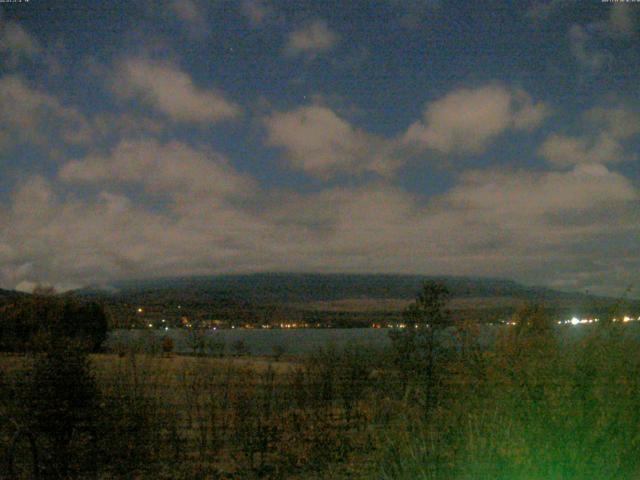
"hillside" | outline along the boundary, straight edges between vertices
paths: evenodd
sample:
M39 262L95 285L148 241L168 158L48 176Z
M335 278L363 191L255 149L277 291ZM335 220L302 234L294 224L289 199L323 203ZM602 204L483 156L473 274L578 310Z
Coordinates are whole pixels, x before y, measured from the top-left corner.
M324 325L345 326L368 325L375 322L383 323L399 320L401 311L415 296L424 281L432 280L444 283L452 294L451 308L456 318L492 321L508 317L522 304L528 302L543 303L557 315L599 315L611 308L617 299L587 296L581 293L562 292L542 287L529 287L507 279L440 276L399 275L309 274L261 273L246 275L222 275L115 282L102 288L89 288L74 292L80 296L99 299L108 304L119 324L141 320L141 316L134 313L137 308L144 307L144 321L162 318L218 319L226 322L249 323L295 321ZM637 310L638 304L629 304L624 307Z
M454 298L485 297L509 297L530 300L582 299L584 294L562 292L542 287L528 287L507 279L469 277L369 274L308 274L261 273L245 275L223 275L126 281L113 283L103 288L88 288L76 292L82 295L114 296L124 298L143 296L162 296L166 300L194 300L207 301L226 297L272 303L292 303L341 300L358 298L395 299L413 299L424 281L437 281L446 284Z

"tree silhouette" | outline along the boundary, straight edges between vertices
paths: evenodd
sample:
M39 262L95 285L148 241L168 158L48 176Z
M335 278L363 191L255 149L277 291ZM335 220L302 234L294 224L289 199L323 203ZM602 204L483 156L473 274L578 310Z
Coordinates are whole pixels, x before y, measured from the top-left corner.
M450 313L446 306L450 297L449 291L445 285L431 281L424 283L414 302L409 305L403 312L404 328L390 332L395 358L396 365L399 369L403 386L406 391L410 379L414 378L419 382L424 392L425 409L426 413L434 406L437 382L436 373L437 350L436 339L437 332L453 324Z
M29 430L35 434L46 455L42 455L41 472L45 478L67 478L74 453L70 448L73 439L80 433L91 436L92 426L96 421L98 392L94 379L91 373L87 353L75 342L59 340L46 354L42 355L34 365L23 391L23 406L27 416L26 421L30 426Z

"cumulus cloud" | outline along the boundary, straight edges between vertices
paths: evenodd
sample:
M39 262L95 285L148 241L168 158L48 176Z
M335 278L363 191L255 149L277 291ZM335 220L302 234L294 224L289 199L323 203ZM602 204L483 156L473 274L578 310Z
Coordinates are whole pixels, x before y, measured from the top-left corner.
M38 41L22 27L19 23L12 21L3 21L0 17L0 54L6 57L10 64L16 64L23 58L32 58L41 53L42 49Z
M563 279L565 273L580 270L580 262L594 258L608 258L609 266L623 263L625 254L609 251L609 245L628 237L637 229L628 222L637 215L638 193L629 180L599 165L581 165L568 172L486 171L473 171L464 173L455 187L441 198L445 205L449 207L448 214L456 218L456 222L450 221L454 229L476 238L478 232L489 240L493 234L493 243L481 243L478 248L473 247L470 251L478 254L487 271L509 269L525 271L532 276L536 270L547 272L547 279L559 274Z
M391 155L391 145L384 140L355 127L327 107L315 105L298 108L287 112L275 112L263 120L267 130L267 143L271 146L285 148L286 158L292 167L322 178L327 178L338 172L357 173L368 171L385 174L393 170L399 163Z
M179 142L160 143L154 140L123 140L106 156L93 155L81 160L68 161L59 171L59 177L66 182L77 183L118 183L140 185L149 193L171 195L186 193L224 196L245 194L254 188L253 181L235 172L221 155L206 149L195 149Z
M578 288L598 283L619 286L615 269L639 258L628 249L640 247L640 205L638 192L628 179L598 164L580 165L563 172L478 170L463 172L451 190L428 200L383 182L352 188L335 187L316 192L259 191L227 171L219 175L217 161L213 161L211 186L193 185L194 177L181 183L190 164L211 159L192 160L202 154L196 148L170 168L164 166L189 150L184 145L119 145L108 158L87 160L83 170L72 162L61 171L63 181L94 182L97 192L93 198L78 197L42 178L34 177L17 188L2 220L6 227L0 231L0 285L13 287L23 282L82 284L121 277L271 270L360 271L507 275L530 281L567 282L574 273ZM144 195L158 195L168 181L175 185L168 209L155 209L117 189L120 184L141 185ZM163 149L171 160L157 159ZM627 248L609 248L623 242ZM206 172L200 164L196 171Z
M578 165L568 172L529 172L525 171L503 172L494 170L464 172L459 183L446 197L455 206L469 209L478 213L484 211L505 224L515 223L526 225L533 218L544 219L544 215L575 211L586 211L597 206L628 202L638 200L638 194L632 184L624 176L608 170L605 166L597 164ZM543 237L547 232L538 233Z
M0 146L31 143L40 146L47 146L63 144L76 145L86 143L91 137L91 127L85 116L75 108L63 105L57 98L47 93L31 87L20 75L6 75L0 78Z
M520 90L512 90L500 85L489 85L474 89L463 88L452 92L426 106L423 120L413 123L404 135L404 142L423 148L428 148L444 153L477 153L483 151L493 139L508 130L530 130L538 126L549 113L549 107L542 103L534 103L528 94Z
M16 245L19 239L23 239L14 250L12 257L2 259L4 282L29 282L52 283L58 285L71 283L79 287L90 277L98 275L113 275L118 267L118 263L134 256L126 253L130 247L135 250L136 244L121 244L119 248L109 242L128 239L134 232L136 220L146 221L150 230L160 234L162 223L149 212L142 216L132 208L113 208L114 199L102 198L93 202L61 198L48 181L40 177L34 177L18 187L14 193L10 221L11 229L3 231L0 235L5 243ZM121 253L110 254L121 248ZM120 203L132 205L124 200Z
M571 51L579 64L592 70L598 70L607 62L611 60L611 56L607 53L590 46L593 41L592 37L585 28L579 25L573 25L570 29L568 33Z
M613 60L613 55L602 48L602 41L608 39L623 40L632 38L637 33L636 21L633 15L631 4L617 3L610 7L608 17L604 20L590 23L586 25L573 24L568 34L571 52L581 66L594 71L598 70Z
M559 166L568 166L583 163L611 163L623 161L626 157L620 143L614 138L608 135L604 134L593 140L585 138L579 138L555 134L547 138L541 146L539 150L540 155L552 163Z
M510 89L496 84L474 89L462 89L454 91L425 106L424 119L411 124L405 133L396 138L385 138L370 134L356 127L332 109L319 103L281 112L275 112L263 119L267 132L266 142L269 146L283 148L286 154L285 159L292 168L303 171L320 178L327 179L340 173L359 174L370 171L386 177L404 164L415 152L430 149L446 154L453 153L469 154L482 152L498 136L508 131L533 131L551 114L551 108L543 102L534 102L527 93L519 89ZM601 161L600 157L592 157L593 162Z
M98 144L105 139L137 136L151 133L158 134L167 128L166 122L146 116L141 112L98 112L91 115L83 113L76 106L64 103L59 98L43 89L32 86L24 77L16 74L0 75L0 146L30 145L49 148L49 152L55 152L65 146L86 146L90 144Z
M321 53L326 52L334 48L339 41L339 37L336 33L329 29L325 21L321 20L317 20L309 24L290 33L285 48L285 54L292 56L296 56L303 55L309 57L313 57Z
M601 288L609 282L610 293L623 286L615 271L637 258L629 256L629 245L639 246L634 239L639 229L632 224L638 217L638 192L628 179L600 165L580 165L567 172L479 171L465 173L456 186L444 199L454 211L461 212L476 223L473 233L478 229L484 232L492 229L500 234L499 248L482 259L487 262L492 256L497 272L505 268L522 272L531 278L539 277L566 282L575 281L574 288L592 288L597 285ZM627 245L619 250L611 247L617 244Z
M119 64L113 87L114 94L124 98L136 98L158 111L162 113L175 122L196 123L213 123L236 118L241 112L240 107L215 90L201 88L194 83L190 76L173 64L153 61L148 59L138 58L129 58Z
M121 277L203 273L233 268L246 269L262 256L262 251L253 254L256 243L268 238L276 242L263 227L261 218L235 207L228 200L228 187L216 186L222 179L214 179L212 188L187 188L172 193L170 208L158 209L145 202L135 201L117 188L116 182L96 186L96 196L76 196L68 189L39 177L33 177L16 187L5 218L7 228L0 229L0 244L8 247L0 249L0 285L13 287L25 281L52 284L66 288Z
M584 165L567 172L546 172L482 170L465 172L450 191L425 203L418 196L388 185L369 185L354 189L335 188L312 194L295 196L279 203L267 215L295 244L287 247L298 262L320 270L435 273L442 272L465 275L516 275L531 281L563 279L570 273L579 272L588 253L591 258L607 258L608 265L620 265L629 260L627 252L609 250L611 242L634 238L640 228L630 221L638 216L638 192L626 178L600 165ZM602 283L605 277L613 281L615 276L607 266L600 266L591 278L584 277L584 282Z
M538 152L545 159L555 165L563 167L579 164L600 163L616 163L636 159L637 155L627 152L623 145L622 141L640 133L640 115L630 109L623 107L606 108L596 107L588 111L584 115L586 122L597 127L595 134L575 137L559 134L552 134L541 145Z
M588 110L585 114L585 119L592 124L597 126L617 139L626 139L634 136L640 133L640 112L624 106L616 106L614 107L595 107Z

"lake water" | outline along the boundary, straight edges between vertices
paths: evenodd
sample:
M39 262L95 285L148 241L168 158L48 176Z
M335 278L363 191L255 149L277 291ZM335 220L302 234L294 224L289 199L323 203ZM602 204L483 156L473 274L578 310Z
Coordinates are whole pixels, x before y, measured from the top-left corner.
M242 340L251 355L272 355L277 347L282 347L285 354L305 354L321 348L332 347L339 349L353 345L378 349L390 346L389 329L353 328L351 329L230 329L209 331L205 334L206 342L210 345L217 344L220 349L224 345L225 353L229 354L233 352L232 344ZM113 330L104 345L108 348L115 348L117 344L147 348L152 344L158 349L163 338L169 336L174 340L174 352L189 354L194 350L190 332L180 329L173 329L168 331L156 330ZM557 327L560 338L565 341L575 341L589 332L592 326L579 325ZM485 346L491 344L501 330L513 327L483 325L480 334L480 343ZM624 325L625 335L632 335L640 340L640 321ZM444 332L442 339L452 339L451 332Z
M377 348L383 348L389 345L388 329L359 328L353 329L231 329L208 331L205 336L208 343L225 344L227 353L232 352L232 345L238 341L242 340L252 355L272 355L275 349L279 347L283 348L286 354L303 354L322 348L332 346L339 349L352 345ZM181 353L191 353L193 344L188 331L174 329L167 332L156 330L151 331L139 330L116 330L111 332L106 343L107 348L112 348L119 343L126 345L142 345L155 342L160 342L163 337L168 336L172 338L175 346L174 351Z

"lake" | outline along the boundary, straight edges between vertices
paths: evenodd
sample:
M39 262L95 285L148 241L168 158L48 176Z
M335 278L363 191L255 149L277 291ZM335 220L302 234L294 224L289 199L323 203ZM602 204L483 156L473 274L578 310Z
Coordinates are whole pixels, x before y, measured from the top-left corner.
M232 346L235 342L243 341L251 355L272 355L275 348L283 347L285 354L305 354L321 348L332 347L339 349L353 345L378 349L390 346L389 329L358 328L344 329L236 329L208 330L204 336L209 344L218 344L219 348L223 345L227 354L232 352ZM118 344L133 346L148 347L153 344L158 348L163 338L169 336L174 340L174 352L186 354L193 352L192 332L181 329L172 329L168 331L156 330L134 330L118 329L110 332L105 344L106 348L113 348ZM563 341L575 341L582 337L594 327L589 325L557 326L557 330ZM505 326L483 325L480 332L480 343L485 346L491 344L501 330L512 327ZM623 326L625 334L640 338L640 322L634 322ZM452 339L450 330L442 333L441 339Z
M205 335L208 342L221 344L225 344L227 353L231 353L231 346L236 342L243 341L252 355L272 355L275 348L283 347L285 354L303 354L322 348L330 346L340 349L351 345L355 345L377 348L383 348L389 345L388 329L360 328L353 329L239 329L209 330ZM152 343L159 343L163 337L168 336L172 338L175 346L174 351L181 353L191 353L193 349L190 338L190 332L180 329L173 329L166 332L161 330L115 330L111 332L105 344L106 348L112 348L119 343L131 346L136 344L141 345Z

